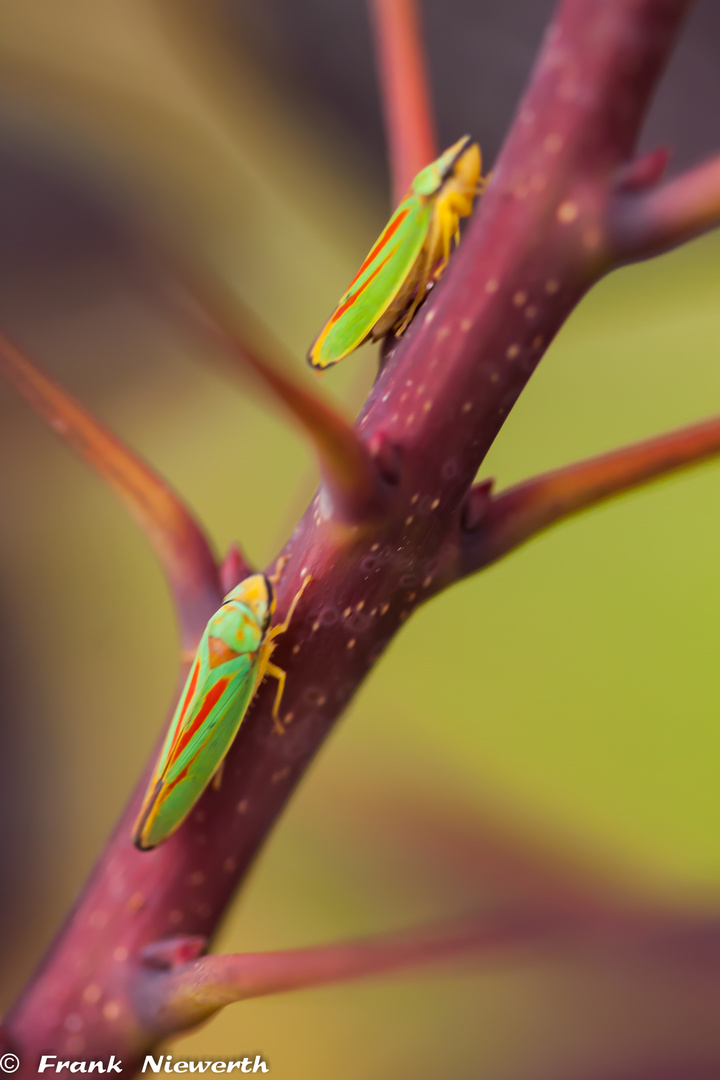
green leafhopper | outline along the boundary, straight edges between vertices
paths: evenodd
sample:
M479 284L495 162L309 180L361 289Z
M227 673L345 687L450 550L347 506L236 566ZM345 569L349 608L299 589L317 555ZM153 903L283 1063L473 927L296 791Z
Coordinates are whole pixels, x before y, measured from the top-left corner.
M256 574L244 580L225 597L220 608L210 619L202 636L135 825L133 839L138 849L148 850L162 842L180 826L218 770L235 737L256 690L267 673L279 681L272 714L277 728L281 731L278 714L286 673L270 662L275 638L287 630L297 602L311 579L307 577L294 599L284 623L270 627L276 603L271 580L263 574Z
M452 240L459 241L459 219L471 213L474 197L482 188L480 147L465 136L416 175L407 194L394 213L339 302L338 306L308 353L308 361L313 367L323 369L336 363L370 338L377 340L393 329L398 337L405 331L432 281L437 281L448 264Z

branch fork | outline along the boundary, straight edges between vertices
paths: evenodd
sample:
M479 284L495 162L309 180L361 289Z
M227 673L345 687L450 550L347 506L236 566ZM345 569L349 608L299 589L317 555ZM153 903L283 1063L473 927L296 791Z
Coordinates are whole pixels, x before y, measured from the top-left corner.
M658 156L646 164L649 173L648 182L640 187L624 184L617 186L609 204L607 226L611 244L619 264L645 259L672 249L720 225L720 154L661 184L653 182L660 179L660 151Z

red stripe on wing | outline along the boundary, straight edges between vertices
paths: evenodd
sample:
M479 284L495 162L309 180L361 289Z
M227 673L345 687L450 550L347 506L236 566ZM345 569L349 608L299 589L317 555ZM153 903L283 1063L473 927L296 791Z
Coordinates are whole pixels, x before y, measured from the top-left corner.
M194 696L197 685L201 663L199 652L195 659L191 675L183 701L182 707L178 716L172 736L173 742L176 737L178 732L181 728L191 702Z
M186 765L174 780L166 784L161 794L161 802L165 802L175 786L185 779L189 771L190 766L197 755L190 761Z
M226 676L219 679L207 693L202 705L198 711L189 727L184 731L177 744L172 755L175 759L179 756L218 702L231 680L231 676Z
M338 307L328 323L328 328L336 323L344 314L358 299L384 267L397 250L398 245L396 245L356 291L348 297L346 301Z
M396 216L390 221L370 252L361 265L358 271L348 287L348 291L368 267L374 260L387 242L392 236L406 218L409 212L409 208L398 212Z

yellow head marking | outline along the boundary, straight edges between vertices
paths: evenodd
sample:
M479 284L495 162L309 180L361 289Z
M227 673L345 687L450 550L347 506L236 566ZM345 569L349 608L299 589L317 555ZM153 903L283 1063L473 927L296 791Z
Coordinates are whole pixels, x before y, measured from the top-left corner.
M255 574L241 582L225 597L223 603L229 603L233 601L240 601L249 608L261 626L265 628L269 625L276 606L276 601L274 591L270 582L263 574Z

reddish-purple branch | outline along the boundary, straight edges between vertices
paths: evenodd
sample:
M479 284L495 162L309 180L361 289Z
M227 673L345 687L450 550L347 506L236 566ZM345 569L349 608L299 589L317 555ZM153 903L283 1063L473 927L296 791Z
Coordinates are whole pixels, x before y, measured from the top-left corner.
M353 433L342 424L319 415L317 402L289 392L260 364L251 365L326 444L324 484L283 549L287 559L277 587L279 620L307 574L313 576L287 633L279 641L276 662L288 672L283 708L285 735L279 735L269 715L273 693L261 687L228 755L220 788L210 787L181 829L155 851L140 854L130 843L131 827L145 783L141 781L84 891L39 972L7 1019L7 1035L29 1063L43 1049L99 1057L121 1053L128 1069L152 1046L158 1030L144 1005L159 973L147 964L148 948L167 938L207 939L212 935L238 885L331 726L409 613L442 583L448 544L456 541L459 521L481 523L487 490L468 507L468 493L477 469L552 337L585 291L608 269L622 261L608 223L608 208L618 196L618 177L629 167L646 108L689 4L683 0L564 0L552 25L481 207L445 275L386 362ZM203 297L224 347L236 347L231 315Z
M375 36L378 73L380 77L385 116L386 135L392 178L393 206L400 202L417 172L434 159L438 154L430 91L417 0L369 0Z

